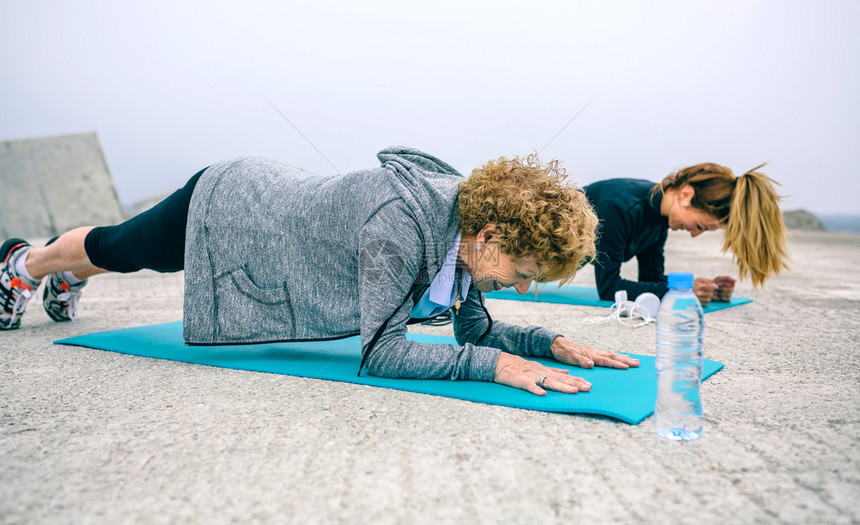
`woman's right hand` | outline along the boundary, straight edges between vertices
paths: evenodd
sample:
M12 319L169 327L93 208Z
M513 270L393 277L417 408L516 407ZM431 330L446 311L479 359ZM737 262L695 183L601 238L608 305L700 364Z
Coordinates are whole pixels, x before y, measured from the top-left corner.
M496 365L494 382L522 389L541 396L546 395L546 390L552 390L565 393L573 393L590 390L592 384L580 377L570 376L568 369L551 368L534 361L530 361L518 356L501 351ZM545 376L542 389L537 383L541 376Z
M716 283L711 279L699 277L694 279L693 290L694 294L697 296L702 306L707 306L714 297L714 293L717 287Z

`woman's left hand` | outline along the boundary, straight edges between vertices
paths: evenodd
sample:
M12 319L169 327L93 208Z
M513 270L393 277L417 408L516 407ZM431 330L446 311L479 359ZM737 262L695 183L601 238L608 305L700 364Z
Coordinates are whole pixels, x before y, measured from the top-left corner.
M625 355L607 351L599 350L592 347L575 343L563 337L556 337L551 344L551 351L555 359L563 363L572 364L584 368L591 368L597 366L620 369L625 369L639 366L639 360Z
M717 287L714 291L714 301L729 302L731 298L735 285L736 281L733 277L727 276L718 276L713 280Z

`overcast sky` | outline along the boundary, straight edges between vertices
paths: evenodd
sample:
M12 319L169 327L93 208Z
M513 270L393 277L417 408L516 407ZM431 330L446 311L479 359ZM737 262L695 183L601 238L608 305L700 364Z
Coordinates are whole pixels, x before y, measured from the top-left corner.
M805 208L818 213L860 213L860 0L821 1L502 2L343 2L177 1L161 2L0 0L0 141L96 130L123 204L176 188L201 167L231 156L268 156L320 173L346 172L377 165L376 153L388 145L411 145L440 157L466 174L489 158L541 151L542 158L559 157L580 184L616 176L658 180L674 169L708 160L729 166L738 174L767 161L766 173L782 183L786 209ZM301 133L284 120L271 101Z

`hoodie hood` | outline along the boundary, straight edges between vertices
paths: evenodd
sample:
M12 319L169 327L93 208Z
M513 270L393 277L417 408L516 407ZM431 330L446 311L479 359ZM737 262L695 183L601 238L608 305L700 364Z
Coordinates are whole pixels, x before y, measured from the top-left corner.
M459 191L459 183L466 179L456 169L435 157L416 149L394 146L380 151L377 156L383 168L387 169L392 176L396 190L412 211L421 230L424 239L427 268L430 276L435 275L439 270L459 230L457 207L457 198Z

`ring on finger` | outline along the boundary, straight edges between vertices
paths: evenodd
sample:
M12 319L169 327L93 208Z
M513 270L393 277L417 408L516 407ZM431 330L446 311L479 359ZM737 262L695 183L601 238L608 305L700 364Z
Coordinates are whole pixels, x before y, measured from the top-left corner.
M544 388L544 382L547 378L547 376L541 375L543 376L539 376L535 384L541 388Z

